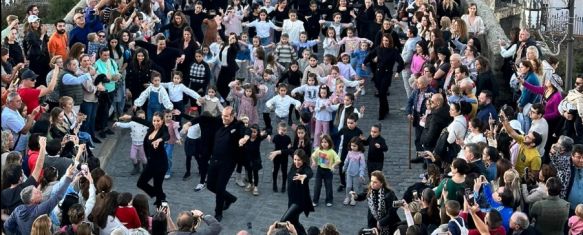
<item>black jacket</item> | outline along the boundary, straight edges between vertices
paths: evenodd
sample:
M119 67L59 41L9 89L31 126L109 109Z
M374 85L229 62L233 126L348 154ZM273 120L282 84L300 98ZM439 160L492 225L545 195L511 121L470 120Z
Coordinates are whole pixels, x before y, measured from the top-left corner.
M482 90L488 90L492 92L493 100L498 96L498 88L496 83L496 79L493 74L492 70L489 70L478 74L476 81L476 95L479 95Z
M396 195L393 190L389 189L385 189L384 192L385 208L387 212L385 216L377 221L373 216L369 207L368 212L368 227L373 228L377 227L377 222L378 222L381 227L385 227L387 226L390 228L391 234L397 229L398 223L401 221L397 213L397 208L392 207L392 202L398 200ZM364 192L366 193L361 193L357 195L356 200L359 201L368 200L368 193Z
M421 143L425 150L431 151L435 146L439 136L442 130L448 126L452 122L453 118L449 116L449 106L444 104L443 106L434 112L430 113L426 118L426 123L421 136Z
M312 202L310 194L309 185L309 181L313 176L313 172L311 168L306 163L301 167L297 169L293 163L287 175L288 195L288 207L294 204L298 204L307 217L310 212L315 212ZM297 174L303 174L307 175L302 184L300 180L292 180Z
M388 151L388 147L386 144L385 139L381 136L374 138L371 136L369 136L366 141L362 142L364 146L369 146L368 152L367 150L368 156L367 161L370 162L383 163L384 161L384 152ZM377 143L381 146L378 149L375 145Z
M379 46L373 50L369 54L365 59L364 64L370 63L373 59L373 58L377 57L377 71L388 71L392 74L395 63L398 63L397 72L401 72L404 67L404 62L398 50L394 48L387 48Z

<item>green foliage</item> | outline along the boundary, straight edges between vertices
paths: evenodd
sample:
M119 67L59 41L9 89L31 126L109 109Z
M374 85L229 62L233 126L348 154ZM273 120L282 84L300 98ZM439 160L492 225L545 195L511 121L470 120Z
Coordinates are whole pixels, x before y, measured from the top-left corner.
M6 18L8 15L14 15L18 16L19 19L22 24L24 21L24 17L26 13L25 11L26 7L22 1L13 1L10 5L6 5L5 2L11 0L2 0L1 3L2 7L1 8L1 18L2 16L1 23L2 21L1 28L3 29L8 26L7 25Z
M48 9L49 7L49 11L45 13L47 14L46 17L45 23L49 23L51 24L55 22L56 20L63 19L72 8L77 4L78 0L48 0L49 4Z

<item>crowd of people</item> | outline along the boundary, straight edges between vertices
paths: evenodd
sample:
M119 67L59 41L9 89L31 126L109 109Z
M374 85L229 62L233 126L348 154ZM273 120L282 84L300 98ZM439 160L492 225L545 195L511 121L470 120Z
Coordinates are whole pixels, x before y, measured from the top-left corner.
M503 65L490 64L481 46L487 31L474 3L464 11L460 0L402 0L389 9L384 0L276 1L206 0L202 1L144 0L87 0L85 8L75 9L70 31L65 20L53 21L52 35L40 17L38 5L28 6L22 29L18 15L6 16L7 28L1 31L2 133L2 182L1 205L4 234L220 234L223 213L238 200L226 188L234 172L237 184L255 196L260 196L258 175L265 161L273 161L272 190L288 194L288 208L279 221L270 226L268 234L340 234L332 224L305 229L299 219L302 213L307 217L319 206L333 207L333 197L341 193L344 206L355 206L358 201L367 201L368 217L361 220L367 225L358 234L582 234L583 228L583 75L577 75L574 90L564 91L562 78L555 73L559 59L543 55L526 29L512 29L509 42L499 40ZM384 175L385 155L390 147L382 136L382 122L389 114L390 87L395 78L402 80L408 102L401 109L414 129L416 157L410 161L424 165L419 182L407 188L401 200ZM192 178L192 157L196 160L200 177L195 192L207 189L216 195L214 215L195 210L180 212L174 224L163 183L173 177L174 147L185 146L186 172L182 177L185 182ZM113 191L114 183L92 151L118 128L130 128L132 175L140 175L136 185L145 195ZM377 117L380 123L361 129L357 121L365 115L365 106L358 107L359 96L378 96ZM270 153L261 153L261 144L274 146ZM512 94L499 94L501 85L508 87ZM500 78L494 76L493 67L501 67ZM319 201L322 185L325 189L325 201ZM404 209L405 221L397 214L399 207ZM155 209L150 210L148 201L154 198ZM335 176L340 180L336 191L333 186Z

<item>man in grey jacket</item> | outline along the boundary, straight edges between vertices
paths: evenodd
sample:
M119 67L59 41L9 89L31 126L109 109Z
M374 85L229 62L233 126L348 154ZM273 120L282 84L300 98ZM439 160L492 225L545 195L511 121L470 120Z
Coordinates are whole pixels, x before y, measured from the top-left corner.
M179 235L196 234L213 235L217 235L221 233L222 227L218 221L211 215L207 215L203 214L200 210L194 210L190 211L183 211L178 215L176 224L177 230L168 234L173 235ZM197 230L202 220L208 225L205 228Z
M20 192L21 199L24 204L17 207L11 214L7 221L5 222L4 227L5 231L9 234L30 234L34 220L38 217L44 214L49 214L62 198L63 198L68 187L71 183L75 170L72 163L67 170L65 177L67 178L58 190L57 193L52 196L47 200L43 202L42 199L42 192L36 187L32 185L26 187Z

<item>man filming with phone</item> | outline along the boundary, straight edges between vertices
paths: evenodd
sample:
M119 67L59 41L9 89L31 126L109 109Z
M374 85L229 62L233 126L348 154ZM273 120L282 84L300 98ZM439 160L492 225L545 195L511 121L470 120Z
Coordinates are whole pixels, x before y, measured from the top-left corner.
M529 168L531 170L530 174L537 175L541 167L541 162L542 162L540 154L537 148L537 146L541 144L542 140L542 136L535 131L531 131L526 135L521 135L516 132L510 125L507 117L504 112L500 112L500 121L506 131L519 145L519 150L515 165L515 168L522 177L525 173L525 168Z

